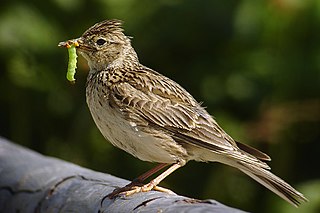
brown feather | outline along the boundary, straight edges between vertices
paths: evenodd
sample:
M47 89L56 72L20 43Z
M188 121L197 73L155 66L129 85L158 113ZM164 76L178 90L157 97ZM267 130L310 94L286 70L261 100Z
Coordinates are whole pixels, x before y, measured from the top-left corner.
M271 161L271 158L266 154L257 149L254 148L246 144L241 143L237 141L236 142L237 146L242 150L251 155L261 160L266 161Z

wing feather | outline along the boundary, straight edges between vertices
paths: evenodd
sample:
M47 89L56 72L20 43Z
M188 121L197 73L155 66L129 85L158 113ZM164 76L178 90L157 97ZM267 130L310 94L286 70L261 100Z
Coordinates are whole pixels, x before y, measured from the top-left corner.
M153 71L144 72L142 70L134 72L135 78L129 78L122 82L112 85L111 88L115 101L122 108L122 112L128 112L127 117L134 113L136 121L138 114L140 119L145 119L143 123L163 130L169 132L177 137L183 138L187 143L213 150L235 150L237 147L233 139L224 132L214 120L196 100L185 90L180 86L168 78Z

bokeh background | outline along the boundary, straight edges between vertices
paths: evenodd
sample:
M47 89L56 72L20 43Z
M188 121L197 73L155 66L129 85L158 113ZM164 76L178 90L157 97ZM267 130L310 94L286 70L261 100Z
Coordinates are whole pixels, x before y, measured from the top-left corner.
M125 20L126 35L133 36L133 44L142 63L177 81L200 101L230 135L236 139L258 148L272 156L272 171L299 189L309 198L310 202L297 210L257 183L235 169L215 163L203 163L191 162L167 178L161 185L169 188L180 194L200 199L215 199L225 204L248 211L261 212L320 212L320 97L320 0L270 0L266 1L232 0L223 1L169 0L60 0L38 1L9 0L0 2L0 135L46 155L57 157L92 169L128 179L132 179L155 165L141 161L107 143L94 124L85 102L85 84L88 67L85 60L79 56L76 85L71 85L65 78L67 66L67 51L57 47L58 42L80 36L89 26L104 19L115 18Z

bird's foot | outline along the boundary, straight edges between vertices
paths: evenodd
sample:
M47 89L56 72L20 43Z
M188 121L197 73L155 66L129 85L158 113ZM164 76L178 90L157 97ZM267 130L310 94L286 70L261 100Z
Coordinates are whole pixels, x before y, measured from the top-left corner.
M147 192L153 190L159 191L160 192L164 192L170 194L175 194L174 192L168 189L158 186L155 185L151 182L142 186L135 186L131 188L133 189L124 192L122 193L126 196L130 196L136 193L143 192Z
M147 192L153 190L154 190L167 193L170 194L175 194L174 192L168 189L162 187L156 186L154 182L152 180L150 183L143 185L142 183L138 182L132 182L129 184L121 188L116 189L111 193L107 196L111 199L112 199L118 196L130 196L136 193L143 192Z

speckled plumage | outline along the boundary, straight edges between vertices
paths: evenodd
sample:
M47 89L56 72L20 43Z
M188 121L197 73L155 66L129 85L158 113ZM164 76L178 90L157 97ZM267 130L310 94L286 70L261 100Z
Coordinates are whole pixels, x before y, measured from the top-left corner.
M81 37L75 40L79 43L78 51L87 59L90 69L87 81L86 94L88 106L95 122L104 137L115 146L142 160L176 165L171 171L152 182L148 189L136 191L144 191L151 190L166 176L190 160L203 161L217 161L238 168L295 206L306 200L303 195L269 171L269 166L263 161L270 160L269 156L251 147L234 141L190 94L178 84L170 79L140 64L136 53L131 45L130 38L124 35L121 21L115 20L108 20L96 24L87 30Z

